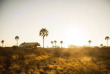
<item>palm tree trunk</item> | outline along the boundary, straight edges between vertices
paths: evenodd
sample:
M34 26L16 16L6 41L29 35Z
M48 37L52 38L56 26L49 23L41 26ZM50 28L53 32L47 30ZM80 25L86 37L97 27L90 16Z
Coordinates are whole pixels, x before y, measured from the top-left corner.
M56 47L56 42L55 44L55 49Z
M15 41L17 41L16 45L18 46L18 40Z
M3 48L3 44L2 42L2 46Z
M43 49L44 47L44 36L43 38Z
M108 39L107 41L107 48L108 46Z
M52 47L53 49L53 45L52 43Z
M62 45L61 43L61 47L62 49Z
M18 45L18 39L17 41L17 47Z

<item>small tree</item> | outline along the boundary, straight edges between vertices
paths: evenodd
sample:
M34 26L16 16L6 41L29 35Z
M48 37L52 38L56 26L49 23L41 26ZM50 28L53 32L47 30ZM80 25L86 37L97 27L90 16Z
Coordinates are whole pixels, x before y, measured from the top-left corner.
M54 39L55 47L56 49L56 45L57 41L55 40Z
M89 47L92 41L90 40L88 41L89 45Z
M103 47L103 44L100 44L100 47Z
M44 47L44 37L48 36L48 31L44 28L42 28L39 33L39 35L43 37L43 49Z
M110 39L108 35L107 37L106 35L105 40L107 40L107 47L108 45L108 40Z
M63 41L60 41L61 45L61 47L62 49L62 45Z
M15 39L17 42L17 47L18 45L19 36L16 36Z
M3 39L1 42L2 43L2 47L3 47L4 41Z

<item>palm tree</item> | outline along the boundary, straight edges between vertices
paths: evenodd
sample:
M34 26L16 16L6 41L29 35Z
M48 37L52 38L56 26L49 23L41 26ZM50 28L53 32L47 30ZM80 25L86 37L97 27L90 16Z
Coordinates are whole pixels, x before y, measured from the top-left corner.
M15 40L17 41L17 47L18 45L19 36L15 36Z
M61 45L61 47L62 49L62 45L63 41L60 41Z
M103 44L100 44L100 47L103 47Z
M93 41L90 40L88 42L90 47L90 43Z
M53 41L51 41L52 46L53 48Z
M2 43L2 47L3 47L4 41L3 39L1 42Z
M108 35L107 37L106 35L105 40L107 40L107 47L108 45L108 40L110 39Z
M43 37L43 49L44 47L44 37L48 36L48 31L44 28L42 28L39 33L39 35Z
M57 41L55 40L54 39L55 47L56 49L56 45Z

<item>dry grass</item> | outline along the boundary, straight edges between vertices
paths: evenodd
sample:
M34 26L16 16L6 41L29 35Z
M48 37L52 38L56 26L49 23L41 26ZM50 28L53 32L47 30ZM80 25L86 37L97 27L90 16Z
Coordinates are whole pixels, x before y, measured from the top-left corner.
M63 49L59 48L53 49L52 48L44 49L37 49L31 50L16 48L17 49L9 48L0 48L0 74L110 74L110 48L97 48L99 47L94 48L82 47L80 48L61 48Z

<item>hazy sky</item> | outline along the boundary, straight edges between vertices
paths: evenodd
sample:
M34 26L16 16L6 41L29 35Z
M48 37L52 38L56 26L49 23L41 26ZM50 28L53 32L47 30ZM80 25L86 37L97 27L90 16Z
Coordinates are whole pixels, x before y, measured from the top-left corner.
M20 37L19 42L20 45L23 42L39 42L41 45L42 47L42 37L39 36L39 33L40 29L45 28L49 31L49 36L45 38L45 47L50 46L51 46L51 43L50 42L54 40L57 40L57 45L60 45L60 41L63 40L63 46L67 47L69 44L80 45L88 45L88 40L92 40L92 44L90 45L98 45L98 47L101 43L105 45L106 45L105 36L110 36L110 0L0 0L0 40L4 40L5 41L4 45L9 46L16 45L15 36L19 36ZM109 44L110 46L110 42L109 40ZM1 47L1 43L0 45Z

